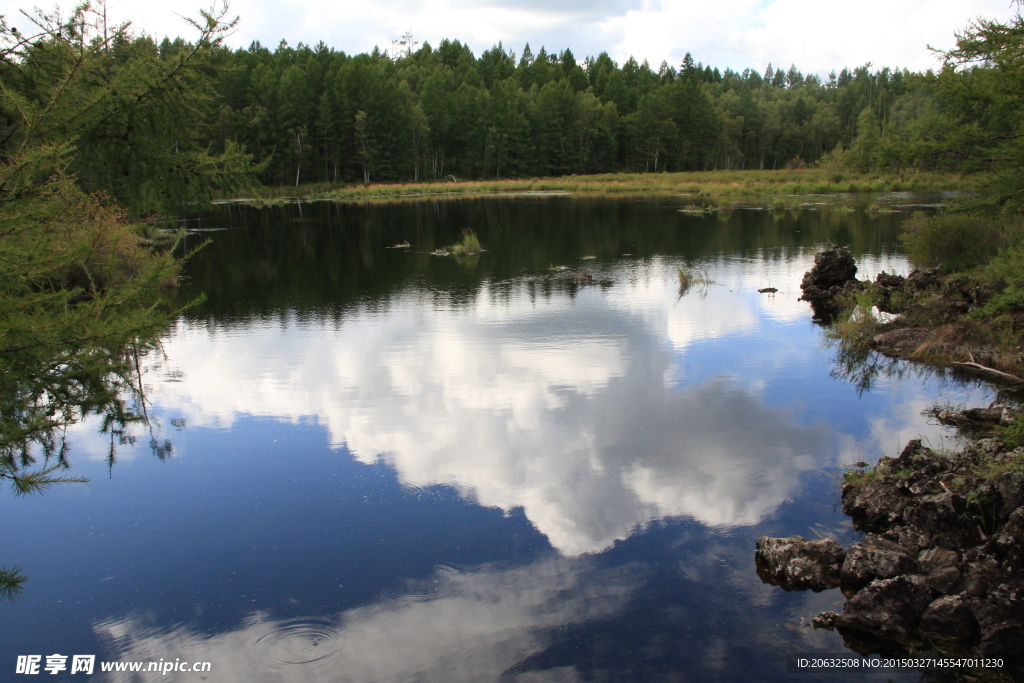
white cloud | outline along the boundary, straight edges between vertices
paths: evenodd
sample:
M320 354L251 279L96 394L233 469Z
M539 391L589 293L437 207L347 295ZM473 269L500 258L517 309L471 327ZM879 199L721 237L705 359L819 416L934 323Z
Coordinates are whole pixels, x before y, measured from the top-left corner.
M235 0L230 7L242 20L230 44L244 47L255 39L272 48L284 37L290 44L322 42L349 53L369 51L376 45L385 48L406 29L435 45L443 38L460 39L479 53L499 41L518 52L529 41L535 53L542 44L551 52L570 47L579 59L605 51L621 62L631 54L657 68L663 59L676 66L688 50L703 63L740 70L750 67L762 72L769 61L786 69L793 62L803 71L824 74L833 69L858 66L870 61L875 65L924 69L938 65L927 45L945 49L953 46L953 35L978 16L1006 19L1015 11L1006 0L870 0L856 5L815 0L724 0L714 3L678 0L605 0L591 4L573 0L513 2L506 0L383 0L373 3L348 2ZM199 6L141 0L111 2L110 15L117 20L131 19L137 27L156 35L182 34L186 27L176 13L195 14ZM0 13L13 17L26 4L13 0L0 0Z

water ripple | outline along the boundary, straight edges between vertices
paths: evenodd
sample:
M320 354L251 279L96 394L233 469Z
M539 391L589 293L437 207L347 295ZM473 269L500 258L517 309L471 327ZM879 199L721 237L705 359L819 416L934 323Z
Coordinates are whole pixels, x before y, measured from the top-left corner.
M307 664L323 660L337 652L340 647L335 629L329 621L314 619L295 619L280 622L274 630L260 637L253 645L258 660L264 665L270 668L278 668L288 665Z
M394 598L409 601L426 601L435 599L453 592L462 578L462 574L457 569L444 565L439 565L432 576L425 579L407 580L401 590L386 589L385 593Z

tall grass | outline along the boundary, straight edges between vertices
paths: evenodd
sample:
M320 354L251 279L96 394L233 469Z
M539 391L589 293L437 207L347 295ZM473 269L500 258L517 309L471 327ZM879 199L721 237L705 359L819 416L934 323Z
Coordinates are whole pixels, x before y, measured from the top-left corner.
M282 197L319 198L341 201L355 201L406 198L457 196L472 194L550 192L562 191L584 194L612 194L635 193L699 195L718 198L743 196L827 194L831 193L904 190L965 189L966 181L956 174L910 173L894 178L880 178L870 175L847 174L840 179L822 168L772 171L745 170L668 173L618 173L581 176L453 182L430 182L357 185L334 185L323 183L291 187L267 187L259 194L265 199Z
M452 255L458 257L465 257L477 255L484 250L475 232L469 229L463 231L461 240L453 245L435 250L433 254L439 256L445 256Z
M468 229L463 232L462 239L450 248L450 252L457 257L464 257L479 254L483 249L477 235L471 230Z
M708 289L715 282L710 279L707 269L695 273L682 268L678 268L679 292L679 297L685 296L696 285L701 297L706 296Z

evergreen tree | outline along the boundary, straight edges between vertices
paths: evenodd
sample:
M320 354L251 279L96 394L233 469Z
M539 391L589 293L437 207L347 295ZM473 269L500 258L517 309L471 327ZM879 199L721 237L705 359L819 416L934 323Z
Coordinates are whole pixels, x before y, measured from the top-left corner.
M31 149L64 148L69 172L74 173L85 190L107 192L134 216L177 209L191 202L207 200L215 190L234 190L246 187L253 171L250 158L229 142L218 155L203 144L204 123L208 118L215 80L210 77L211 59L219 42L234 24L207 12L193 24L200 35L194 43L165 43L164 54L150 38L132 36L124 26L102 32L99 15L86 3L64 18L57 14L35 13L36 35L23 37L2 24L0 55L4 88L0 94L0 111L9 124L1 146L7 159Z
M1014 213L1024 213L1024 120L1021 116L1021 97L1024 92L1024 18L1019 11L1009 22L981 19L971 24L963 34L957 36L957 47L945 54L944 67L938 81L939 95L946 104L955 122L941 151L946 155L965 162L968 169L985 172L986 201L991 207ZM1024 6L1024 2L1017 0L1018 7Z

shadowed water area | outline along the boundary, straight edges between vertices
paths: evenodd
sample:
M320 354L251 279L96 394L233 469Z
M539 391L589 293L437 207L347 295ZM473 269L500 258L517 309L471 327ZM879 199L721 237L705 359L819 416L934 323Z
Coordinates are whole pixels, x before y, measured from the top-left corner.
M921 413L935 403L982 405L995 397L985 386L873 357L861 365L837 356L800 296L800 279L825 241L850 245L864 276L909 270L897 240L901 220L943 198L934 194L870 197L895 212L866 213L867 198L807 198L801 210L782 213L743 207L723 216L683 213L684 198L499 197L362 205L315 203L258 210L230 203L193 222L187 246L210 240L186 265L181 297L208 296L166 330L160 349L139 359L149 425L134 425L113 439L91 418L68 429L70 472L92 482L54 486L44 496L0 498L5 527L0 558L30 577L19 600L0 606L0 678L7 679L19 654L97 654L97 660L211 661L210 681L589 681L818 680L814 674L787 674L787 652L843 652L840 636L808 627L813 614L842 607L840 592L790 593L761 583L753 563L754 540L761 535L857 540L837 502L842 466L898 453L908 439L922 436L938 447L954 438ZM475 230L486 252L463 260L429 253L457 241L465 229ZM918 680L917 673L857 673L850 680ZM151 680L201 681L200 674L171 673ZM680 290L680 267L704 280ZM130 680L97 672L93 680Z

